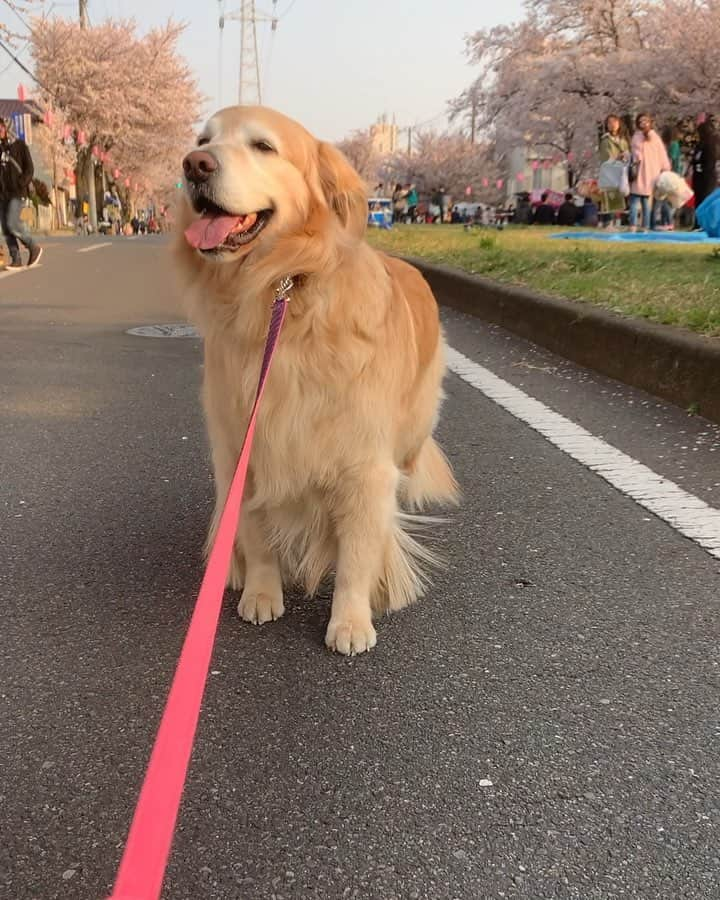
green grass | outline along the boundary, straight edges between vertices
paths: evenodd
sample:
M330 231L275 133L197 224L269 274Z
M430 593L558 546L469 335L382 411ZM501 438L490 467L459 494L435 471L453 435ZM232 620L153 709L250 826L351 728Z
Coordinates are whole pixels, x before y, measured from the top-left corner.
M720 254L708 245L645 245L549 239L553 229L511 227L501 231L488 228L467 232L460 226L421 226L395 226L390 232L370 228L369 241L378 248L393 253L425 258L434 262L441 262L500 281L532 287L543 293L598 305L627 316L642 318L658 323L684 327L708 336L720 336Z

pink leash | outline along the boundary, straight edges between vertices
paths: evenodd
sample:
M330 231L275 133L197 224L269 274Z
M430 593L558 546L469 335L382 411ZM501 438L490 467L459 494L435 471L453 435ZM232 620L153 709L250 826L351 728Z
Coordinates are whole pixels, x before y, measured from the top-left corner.
M111 900L157 900L160 896L196 730L228 573L232 555L258 410L277 341L284 320L292 279L286 277L277 290L261 368L256 396L236 470L229 490L196 604L183 646L132 821Z

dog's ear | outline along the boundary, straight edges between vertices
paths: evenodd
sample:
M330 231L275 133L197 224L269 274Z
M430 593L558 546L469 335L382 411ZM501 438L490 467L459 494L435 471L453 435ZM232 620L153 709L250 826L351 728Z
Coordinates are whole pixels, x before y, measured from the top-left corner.
M318 142L318 172L323 193L327 203L340 220L345 229L358 238L365 233L368 215L366 190L359 175L340 151L328 143Z

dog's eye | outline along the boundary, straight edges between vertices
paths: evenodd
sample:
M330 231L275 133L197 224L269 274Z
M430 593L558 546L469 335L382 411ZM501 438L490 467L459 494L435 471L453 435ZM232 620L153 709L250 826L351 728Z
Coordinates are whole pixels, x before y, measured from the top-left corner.
M209 138L205 137L202 137L198 139L197 144L198 147L211 143L210 142Z
M252 148L262 153L275 153L276 151L272 145L266 141L262 140L258 140L251 143Z

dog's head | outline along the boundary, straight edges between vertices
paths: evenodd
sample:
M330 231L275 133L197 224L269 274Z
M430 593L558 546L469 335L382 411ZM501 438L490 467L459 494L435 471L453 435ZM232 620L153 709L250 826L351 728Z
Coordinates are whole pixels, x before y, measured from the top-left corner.
M365 230L367 215L366 195L361 179L341 153L329 144L318 141L297 123L274 111L261 107L230 107L212 116L201 131L196 148L184 158L183 167L186 194L192 211L187 210L184 232L186 242L211 263L237 263L252 255L261 258L294 239L306 242L315 238L358 240Z

